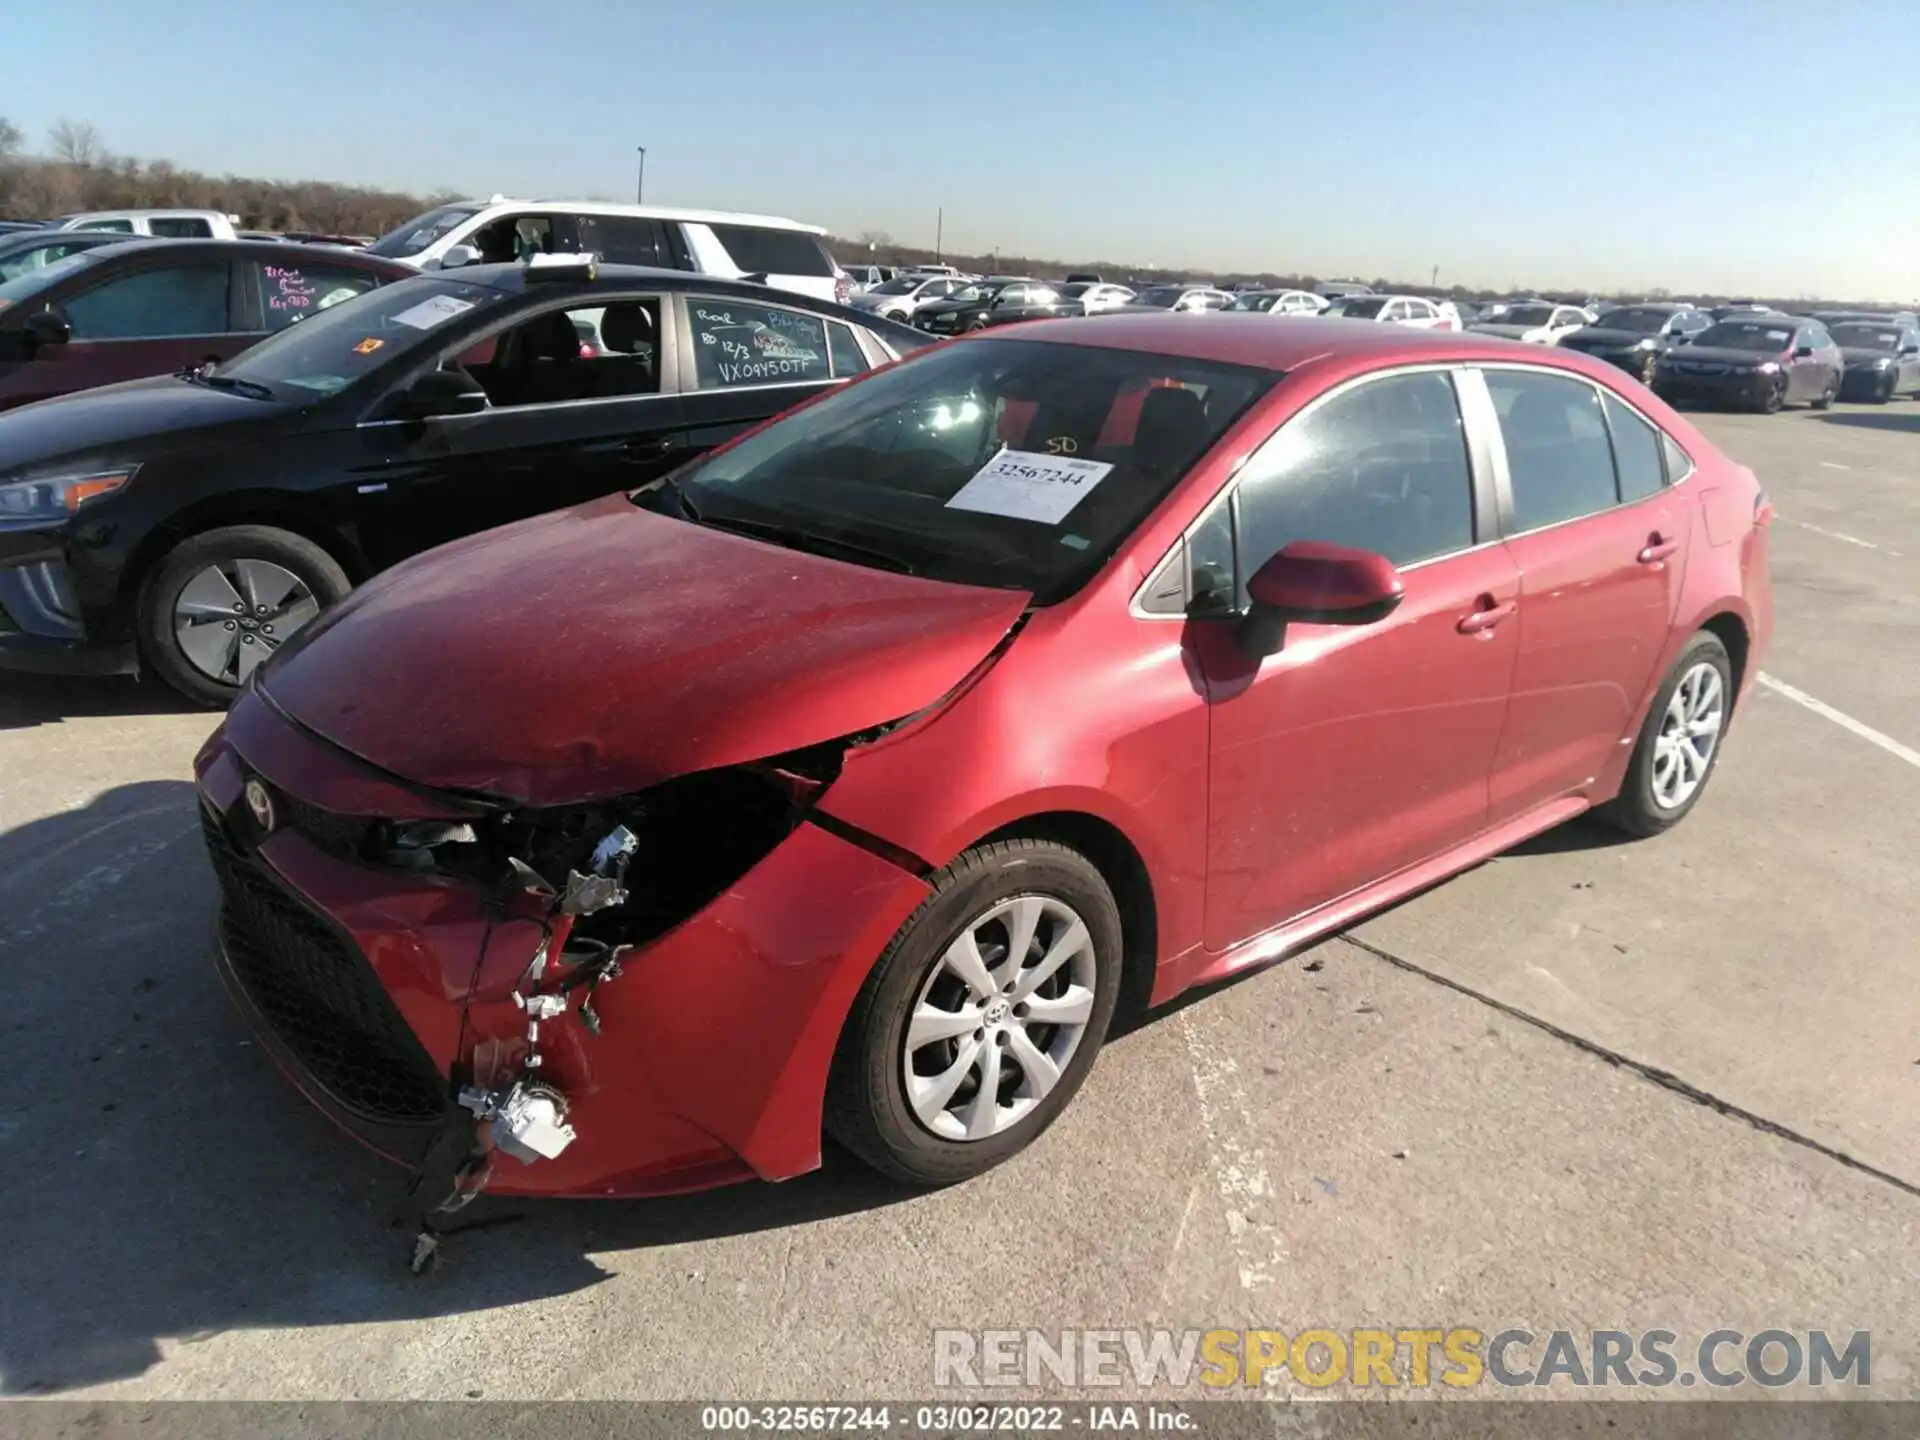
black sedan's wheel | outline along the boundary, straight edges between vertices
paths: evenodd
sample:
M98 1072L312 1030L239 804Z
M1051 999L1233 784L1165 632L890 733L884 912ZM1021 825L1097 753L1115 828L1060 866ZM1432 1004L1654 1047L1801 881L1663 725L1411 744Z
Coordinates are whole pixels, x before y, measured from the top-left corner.
M968 331L978 331L988 327L988 320L985 314L975 316L968 320L963 328Z
M1777 378L1769 385L1762 398L1760 408L1766 413L1772 414L1780 412L1786 407L1787 379L1783 376Z
M1650 837L1679 822L1699 800L1715 766L1734 694L1731 660L1721 640L1704 630L1689 641L1668 673L1643 724L1619 796L1597 809L1596 816L1633 835Z
M1877 392L1873 398L1873 403L1882 404L1887 404L1895 398L1898 385L1897 374L1890 372L1879 386Z
M1116 903L1100 873L1083 855L1055 842L1025 839L986 844L965 853L933 878L933 893L899 931L868 977L849 1015L831 1068L826 1117L828 1133L876 1169L908 1183L940 1186L973 1177L1021 1150L1051 1124L1084 1080L1105 1037L1121 982L1122 932Z
M301 536L274 526L242 525L213 530L184 541L167 557L146 587L140 607L138 640L143 661L172 688L199 704L224 709L254 669L323 608L346 596L352 585L342 568L325 550Z

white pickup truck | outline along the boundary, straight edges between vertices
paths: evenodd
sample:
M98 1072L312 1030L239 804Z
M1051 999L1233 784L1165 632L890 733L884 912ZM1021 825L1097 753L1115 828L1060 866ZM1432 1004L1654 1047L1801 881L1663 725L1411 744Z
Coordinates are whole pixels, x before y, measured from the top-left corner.
M164 238L207 238L231 240L237 238L239 216L208 210L174 209L132 209L71 214L51 221L47 228L59 230L103 231Z

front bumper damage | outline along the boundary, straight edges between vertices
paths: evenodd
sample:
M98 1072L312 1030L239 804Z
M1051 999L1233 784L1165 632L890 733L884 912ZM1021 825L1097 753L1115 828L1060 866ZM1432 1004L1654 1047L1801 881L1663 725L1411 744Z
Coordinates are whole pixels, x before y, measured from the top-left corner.
M875 957L929 891L913 865L799 815L778 842L690 914L637 944L610 943L589 933L649 882L645 855L610 828L588 863L557 886L528 868L505 893L462 877L381 866L341 853L340 833L370 817L443 822L450 832L472 822L456 799L422 794L297 729L249 692L196 760L206 837L222 887L219 958L223 976L272 1057L317 1107L377 1152L410 1169L421 1232L474 1195L627 1197L669 1194L753 1178L783 1180L818 1167L827 1072L844 1018Z

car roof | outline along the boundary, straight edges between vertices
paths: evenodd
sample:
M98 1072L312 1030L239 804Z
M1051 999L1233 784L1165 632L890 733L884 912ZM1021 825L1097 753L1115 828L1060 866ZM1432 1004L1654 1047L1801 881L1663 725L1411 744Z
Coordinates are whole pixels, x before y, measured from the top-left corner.
M464 200L433 208L472 208L478 213L491 211L514 212L543 209L562 209L571 214L621 216L711 224L740 225L786 229L817 235L828 234L825 228L784 217L752 213L564 199L492 199L486 200Z
M123 251L144 254L164 253L214 256L253 255L287 264L295 259L376 271L399 279L423 273L411 266L353 249L270 240L226 240L210 238L176 239L120 236L114 244L95 247L91 253L102 258L113 258Z
M1386 325L1360 325L1341 320L1304 317L1280 327L1257 315L1228 312L1204 314L1118 312L1094 317L1030 321L1005 331L965 337L958 343L991 343L1012 339L1099 346L1252 366L1284 372L1325 357L1361 357L1381 364L1485 360L1545 364L1590 375L1615 373L1603 362L1592 361L1576 352L1461 332Z

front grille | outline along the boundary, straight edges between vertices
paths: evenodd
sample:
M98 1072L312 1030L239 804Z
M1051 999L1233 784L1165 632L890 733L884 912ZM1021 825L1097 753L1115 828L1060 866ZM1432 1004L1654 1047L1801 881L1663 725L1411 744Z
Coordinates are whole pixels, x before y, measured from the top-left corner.
M282 808L285 825L296 830L319 848L342 858L359 859L369 830L375 822L365 817L340 814L294 798L277 789L274 793L277 807Z
M276 1036L339 1106L365 1119L388 1125L430 1125L441 1120L449 1087L353 943L238 850L225 823L202 808L203 832L222 891L221 932L229 967Z

